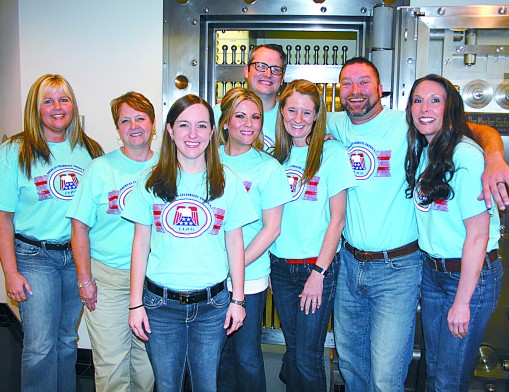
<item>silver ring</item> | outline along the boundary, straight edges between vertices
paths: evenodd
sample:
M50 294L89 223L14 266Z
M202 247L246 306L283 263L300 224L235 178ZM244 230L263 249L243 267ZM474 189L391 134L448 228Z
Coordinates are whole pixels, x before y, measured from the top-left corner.
M504 184L505 186L505 182L503 181L498 181L500 182L496 182L497 187L499 184Z

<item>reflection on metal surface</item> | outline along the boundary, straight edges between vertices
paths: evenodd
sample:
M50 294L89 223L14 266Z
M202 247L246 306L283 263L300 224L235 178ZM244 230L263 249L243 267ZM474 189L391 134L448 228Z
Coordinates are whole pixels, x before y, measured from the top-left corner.
M478 348L479 354L476 367L476 371L482 371L489 372L493 370L497 365L499 361L498 356L493 348L484 345Z
M493 90L491 86L487 82L483 80L478 79L470 82L465 86L463 92L462 96L465 103L469 106L473 108L482 108L489 104L493 96Z
M498 105L504 109L509 109L509 83L505 82L498 85L495 94L495 99Z
M175 79L175 85L178 89L182 90L188 87L189 82L187 77L183 75L178 75Z

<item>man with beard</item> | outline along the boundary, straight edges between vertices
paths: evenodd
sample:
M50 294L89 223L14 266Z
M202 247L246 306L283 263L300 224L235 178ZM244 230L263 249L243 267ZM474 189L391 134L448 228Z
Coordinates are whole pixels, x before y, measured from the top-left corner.
M248 83L248 87L262 100L264 113L263 123L263 127L265 150L271 150L275 144L275 129L276 117L279 105L276 98L284 79L284 74L287 64L287 56L281 45L275 44L265 44L253 47L249 52L248 57L248 63L244 69L244 76ZM217 127L221 113L220 104L214 105L214 113Z
M363 58L352 58L345 63L340 74L340 100L345 112L329 114L327 130L337 139L342 141L348 150L352 167L359 185L348 192L346 220L334 312L334 331L340 369L345 380L347 391L403 391L409 364L412 358L416 311L419 297L423 257L417 243L417 229L413 200L405 197L406 184L404 162L407 148L406 135L408 128L404 112L383 108L380 101L382 92L378 71L373 63ZM469 124L485 151L487 169L490 185L482 185L487 196L490 187L495 190L494 196L502 210L509 202L505 188L496 190L500 182L506 182L508 170L503 160L503 146L497 132L491 128Z

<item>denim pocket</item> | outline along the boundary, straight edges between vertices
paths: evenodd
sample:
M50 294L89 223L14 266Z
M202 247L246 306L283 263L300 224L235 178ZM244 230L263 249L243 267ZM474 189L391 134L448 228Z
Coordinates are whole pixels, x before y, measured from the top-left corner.
M412 269L422 268L424 256L420 250L409 255L403 256L398 258L390 259L389 262L390 266L395 270L399 270Z
M150 291L145 287L143 293L143 297L142 301L146 309L155 309L159 307L163 304L164 300L163 298L155 294Z
M212 306L219 309L222 308L229 306L230 300L229 290L226 288L225 289L212 298L211 297L210 303Z
M15 251L17 255L22 256L36 256L41 252L41 248L33 245L28 244L18 240L16 240L15 243Z

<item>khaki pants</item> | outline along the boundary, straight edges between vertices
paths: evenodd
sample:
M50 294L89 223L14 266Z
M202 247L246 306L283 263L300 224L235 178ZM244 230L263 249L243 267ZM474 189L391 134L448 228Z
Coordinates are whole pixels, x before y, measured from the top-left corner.
M97 301L95 310L91 312L85 307L85 319L92 347L95 372L95 382L97 392L115 392L152 391L154 383L153 371L148 358L144 343L135 337L128 324L130 283L130 271L110 267L92 258L91 267L92 273L97 285Z

